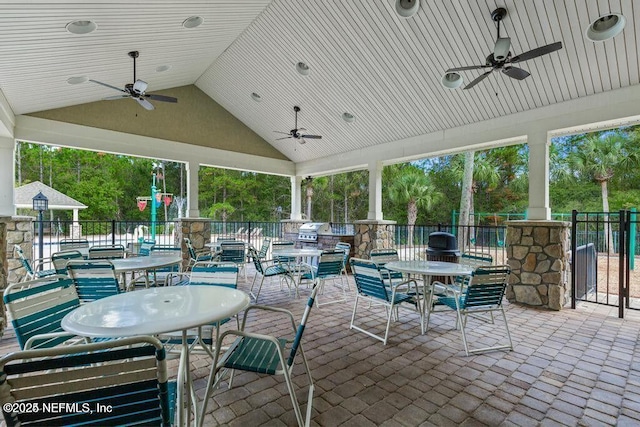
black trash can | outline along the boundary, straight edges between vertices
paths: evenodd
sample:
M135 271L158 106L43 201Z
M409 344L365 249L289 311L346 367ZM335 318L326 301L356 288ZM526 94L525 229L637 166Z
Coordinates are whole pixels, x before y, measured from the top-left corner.
M426 261L441 261L446 262L459 263L460 259L460 251L458 250L457 239L455 235L445 232L434 232L429 235L428 244L426 251ZM438 281L443 282L447 279L443 276L434 276L431 281Z

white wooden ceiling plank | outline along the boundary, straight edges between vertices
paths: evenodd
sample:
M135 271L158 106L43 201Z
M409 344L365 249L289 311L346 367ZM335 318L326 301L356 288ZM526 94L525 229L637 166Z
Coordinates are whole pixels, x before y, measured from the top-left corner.
M635 1L636 8L631 0L621 1L620 10L627 20L627 24L621 35L623 37L625 45L626 65L627 85L634 85L640 83L638 56L638 44L637 39L640 26L639 20L640 14L640 8Z

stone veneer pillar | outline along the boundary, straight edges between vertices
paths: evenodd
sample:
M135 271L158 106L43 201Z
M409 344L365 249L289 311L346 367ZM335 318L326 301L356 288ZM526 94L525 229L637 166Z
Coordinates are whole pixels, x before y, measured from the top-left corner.
M507 234L506 238L508 263L512 270L505 297L510 301L528 305L544 307L553 310L561 310L570 299L570 285L567 280L569 267L569 235L570 223L559 221L537 220L524 220L520 221L507 221Z
M354 257L368 259L371 250L382 248L386 249L395 247L395 221L371 220L361 220L355 222L354 251Z
M23 250L28 259L33 259L32 253L33 247L33 224L34 218L25 216L13 216L9 217L0 217L0 293L4 290L9 283L13 283L21 281L24 277L26 272L14 251L14 245L19 245ZM0 336L2 336L6 322L5 309L4 304L0 304Z
M176 245L180 244L183 261L182 264L184 270L189 266L190 258L187 247L184 241L184 238L189 238L193 246L196 251L205 248L205 244L211 242L211 220L208 218L181 218L176 220L177 228L176 238L177 240Z
M301 226L306 223L311 221L303 220L299 220L287 219L285 220L281 220L282 228L282 236L283 240L295 241L297 240L298 232Z

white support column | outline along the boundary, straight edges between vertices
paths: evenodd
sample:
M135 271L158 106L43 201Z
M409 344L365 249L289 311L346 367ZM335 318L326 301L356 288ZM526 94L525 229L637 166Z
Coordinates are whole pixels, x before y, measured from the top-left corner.
M14 216L16 213L16 208L14 202L15 160L15 140L11 138L0 137L0 216Z
M549 155L550 139L546 131L535 132L529 133L527 141L529 148L529 206L527 212L527 220L551 220L551 213L549 197Z
M199 181L198 174L200 166L198 160L191 160L186 162L187 180L187 214L189 218L200 218L199 205Z
M301 190L302 176L291 176L291 209L290 220L302 220L301 207Z
M368 169L369 173L369 203L368 220L383 220L382 203L382 178L383 164L379 161L369 163Z

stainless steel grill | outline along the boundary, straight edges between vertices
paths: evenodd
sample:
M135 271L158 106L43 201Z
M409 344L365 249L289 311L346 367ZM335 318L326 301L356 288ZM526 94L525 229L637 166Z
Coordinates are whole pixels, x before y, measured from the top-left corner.
M318 234L332 234L332 230L330 224L326 223L319 222L317 223L306 223L301 226L298 232L298 241L303 242L317 242L318 238Z

